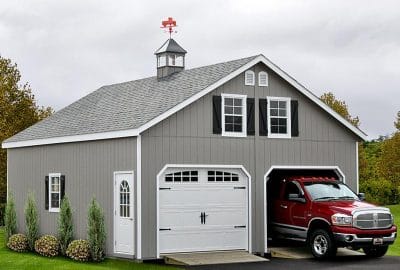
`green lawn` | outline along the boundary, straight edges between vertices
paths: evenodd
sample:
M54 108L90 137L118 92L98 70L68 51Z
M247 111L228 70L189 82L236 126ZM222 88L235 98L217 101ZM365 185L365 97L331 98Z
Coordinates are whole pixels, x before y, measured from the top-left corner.
M101 270L126 269L141 270L160 270L177 269L175 268L159 265L144 263L137 263L125 260L111 259L105 259L105 261L100 263L83 263L75 262L67 258L60 257L48 258L32 253L17 253L10 250L4 245L4 229L0 227L0 269L5 270L21 270L25 269L34 270L43 270L41 269L50 270L54 269L57 270L65 270L80 269Z
M387 206L391 211L394 216L395 220L395 222L398 228L398 232L399 232L400 226L400 204L396 205L391 205ZM398 236L395 243L389 248L388 255L391 255L400 256L400 237Z

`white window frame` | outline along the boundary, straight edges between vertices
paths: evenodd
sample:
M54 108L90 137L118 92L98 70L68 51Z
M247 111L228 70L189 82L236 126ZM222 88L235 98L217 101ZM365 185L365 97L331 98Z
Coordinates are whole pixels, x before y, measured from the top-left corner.
M247 135L247 109L246 105L247 95L231 94L221 94L221 103L222 132L222 136L233 137L246 137ZM225 131L225 98L243 99L242 100L242 132L231 132Z
M49 194L49 212L54 212L56 213L60 211L61 201L61 173L49 173L49 183L48 181L49 188L48 186ZM52 181L52 177L58 177L59 179L59 192L58 190L59 196L59 207L57 208L53 208L51 202L51 194L53 193L57 193L51 191Z
M245 73L244 79L245 81L245 85L252 86L256 85L255 84L255 73L251 70L247 70ZM248 83L247 80L247 76L249 76L247 75L252 76L252 83Z
M291 138L291 103L290 105L291 98L287 97L275 97L267 96L268 108L267 106L268 124L268 138ZM287 122L287 133L285 134L280 134L272 133L271 130L271 115L270 111L271 109L270 102L272 101L284 101L286 102L287 114L287 118L286 116Z
M258 77L258 85L261 86L268 86L269 82L268 73L264 71L260 71L262 72L259 72ZM264 84L261 83L261 76L264 75L266 76L266 83Z

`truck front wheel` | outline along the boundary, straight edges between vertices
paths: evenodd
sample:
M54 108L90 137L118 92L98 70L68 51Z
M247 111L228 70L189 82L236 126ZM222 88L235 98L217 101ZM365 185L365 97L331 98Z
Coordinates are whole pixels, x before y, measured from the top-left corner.
M309 243L312 254L315 258L319 259L323 259L332 257L336 256L337 248L330 233L325 230L321 229L316 229L316 230L312 232L309 239Z
M364 253L369 257L375 257L375 258L384 256L386 253L388 249L388 246L373 246L371 247L367 247L363 248Z

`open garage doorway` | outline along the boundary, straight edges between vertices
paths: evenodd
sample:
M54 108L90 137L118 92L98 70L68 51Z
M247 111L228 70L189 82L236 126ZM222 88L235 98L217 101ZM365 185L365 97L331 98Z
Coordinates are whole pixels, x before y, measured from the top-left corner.
M338 166L271 166L264 176L264 252L267 253L269 252L268 247L268 242L271 237L272 236L267 233L272 231L270 230L271 214L271 210L272 200L278 196L279 196L279 182L288 177L294 176L313 177L325 177L334 178L339 180L345 183L345 176Z

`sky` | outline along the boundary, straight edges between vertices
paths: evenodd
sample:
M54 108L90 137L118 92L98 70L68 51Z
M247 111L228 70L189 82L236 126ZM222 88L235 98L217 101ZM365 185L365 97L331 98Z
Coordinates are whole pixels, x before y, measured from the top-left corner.
M369 139L393 133L395 116L400 107L400 1L299 1L254 1L250 0L234 1L205 0L199 1L119 1L86 0L82 1L40 1L0 0L0 55L17 63L22 75L22 83L29 82L39 105L50 106L58 110L104 85L148 77L156 75L156 64L154 52L169 37L160 27L162 20L171 17L177 20L177 33L173 36L188 53L186 57L186 69L259 54L263 54L318 96L329 90L346 102L353 116L359 116L362 130L368 134Z

